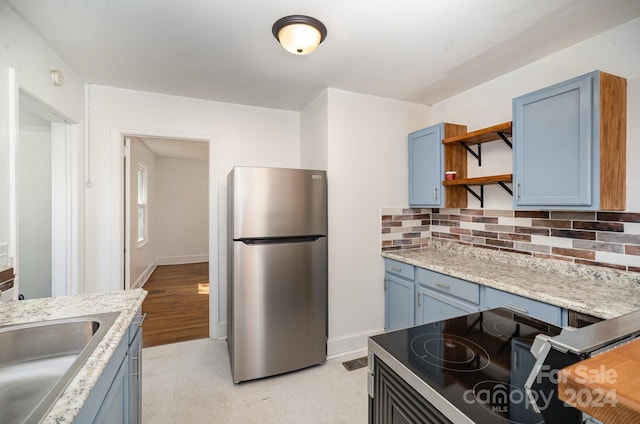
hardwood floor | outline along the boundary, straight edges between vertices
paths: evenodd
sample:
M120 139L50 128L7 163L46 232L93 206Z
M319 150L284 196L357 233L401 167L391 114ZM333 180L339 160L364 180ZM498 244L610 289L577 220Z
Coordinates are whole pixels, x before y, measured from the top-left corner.
M209 264L205 262L192 264L158 266L143 287L149 292L142 306L143 313L147 314L143 324L143 347L148 347L190 340L205 338L209 336L209 285L208 274Z

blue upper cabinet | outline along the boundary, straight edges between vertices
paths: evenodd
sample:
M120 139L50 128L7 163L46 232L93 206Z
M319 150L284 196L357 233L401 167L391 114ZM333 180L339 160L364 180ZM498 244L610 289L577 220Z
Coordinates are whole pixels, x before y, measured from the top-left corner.
M444 207L444 195L443 186L445 159L442 138L466 132L466 126L440 123L409 134L408 138L409 160L409 207Z
M513 99L513 138L514 160L513 164L514 208L535 208L575 210L624 210L626 190L626 79L596 71Z

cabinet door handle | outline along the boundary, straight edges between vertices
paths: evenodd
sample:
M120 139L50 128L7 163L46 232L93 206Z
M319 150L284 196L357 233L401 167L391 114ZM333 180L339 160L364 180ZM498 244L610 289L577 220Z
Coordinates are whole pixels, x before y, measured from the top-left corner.
M131 373L131 376L138 376L138 378L141 374L141 352L138 352L132 359L132 361L136 361L136 372Z
M402 270L400 267L399 267L393 266L395 267L391 267L391 270L396 271L398 272Z
M529 315L529 313L528 309L523 308L519 307L509 304L504 304L503 307L504 307L511 310L515 312L521 313L527 315Z
M135 324L140 327L141 327L145 319L147 314L145 313L136 317L136 318L140 320L133 323Z
M439 287L444 289L449 290L451 285L443 283L439 282L434 283Z
M515 196L516 200L519 200L519 190L520 184L516 179L515 184Z
M438 200L438 188L436 187L434 187L434 200Z
M420 307L421 305L421 299L422 293L418 293L417 300L417 306Z
M513 354L513 358L512 369L515 371L517 369L518 361L518 351L516 350L514 350Z

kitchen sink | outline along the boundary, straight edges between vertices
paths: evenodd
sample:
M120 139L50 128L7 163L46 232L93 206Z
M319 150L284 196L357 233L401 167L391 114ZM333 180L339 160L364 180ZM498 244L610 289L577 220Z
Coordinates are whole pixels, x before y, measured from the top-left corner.
M0 423L37 423L43 418L116 320L120 312L88 315L79 317L0 327L0 406Z

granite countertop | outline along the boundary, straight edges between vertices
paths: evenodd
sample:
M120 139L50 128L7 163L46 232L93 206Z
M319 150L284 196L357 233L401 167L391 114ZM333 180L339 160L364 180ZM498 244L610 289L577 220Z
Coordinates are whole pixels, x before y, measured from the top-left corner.
M479 284L594 316L607 319L640 309L640 274L598 267L574 264L556 260L532 258L524 255L470 247L455 243L432 241L427 248L419 249L382 252L382 256Z
M121 312L117 319L82 367L75 375L42 422L49 423L72 422L88 397L90 391L96 383L119 343L127 333L129 327L148 292L142 289L134 289L125 291L38 299L0 303L0 326L12 325L75 317L79 316L112 312Z

